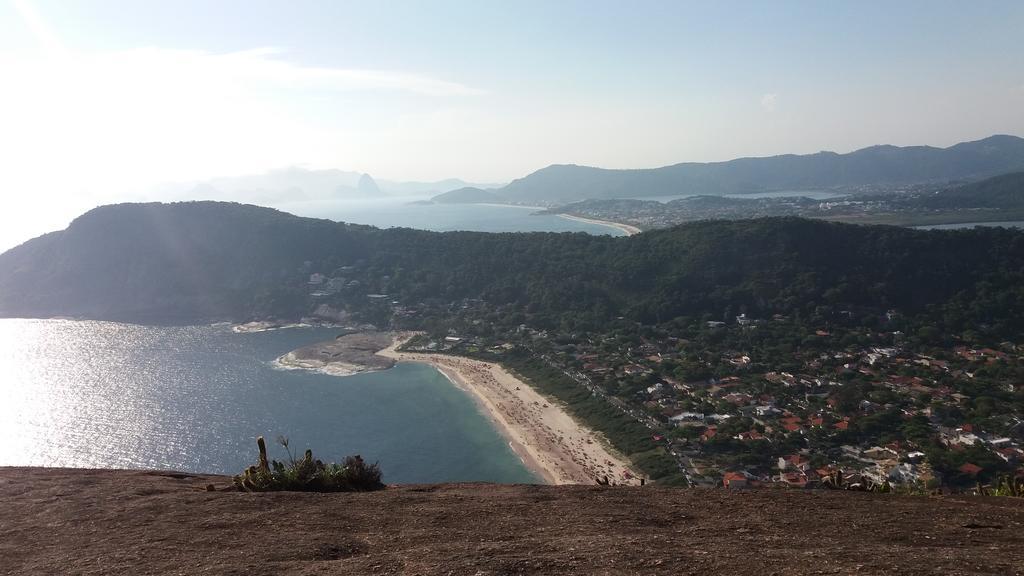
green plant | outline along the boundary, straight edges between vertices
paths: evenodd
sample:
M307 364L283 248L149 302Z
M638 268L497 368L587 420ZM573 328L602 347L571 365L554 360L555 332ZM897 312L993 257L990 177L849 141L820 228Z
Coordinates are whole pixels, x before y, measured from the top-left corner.
M1024 498L1024 479L1014 478L1007 476L1002 476L994 486L979 486L977 490L979 495L998 496L1020 498Z
M282 445L289 454L289 463L268 460L265 439L261 436L256 439L259 452L257 464L250 466L241 474L234 477L234 484L239 490L256 492L269 491L305 491L328 492L367 491L383 489L379 464L368 464L358 455L346 457L342 463L325 463L313 458L312 451L307 449L301 458L295 458L290 449L288 439L282 436L278 437L278 443Z

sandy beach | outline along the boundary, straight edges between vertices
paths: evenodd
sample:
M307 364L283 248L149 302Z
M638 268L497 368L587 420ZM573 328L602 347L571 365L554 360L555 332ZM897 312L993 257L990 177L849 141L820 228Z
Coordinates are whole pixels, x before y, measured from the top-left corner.
M562 409L497 364L447 355L396 351L397 347L408 339L408 335L402 335L390 346L377 353L397 361L428 363L439 370L457 386L472 394L529 469L550 484L594 484L606 475L614 484L635 484L639 482L623 457L614 453L597 434L577 422Z
M570 220L606 226L618 229L626 233L626 235L633 235L638 234L643 231L638 227L627 224L604 220L594 219L566 214L558 214L559 217Z

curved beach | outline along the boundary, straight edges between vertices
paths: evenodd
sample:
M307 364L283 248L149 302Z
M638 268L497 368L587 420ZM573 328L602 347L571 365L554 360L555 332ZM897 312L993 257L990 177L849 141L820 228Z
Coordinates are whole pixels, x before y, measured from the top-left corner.
M552 484L594 484L605 476L615 484L639 484L627 460L610 448L598 434L577 422L562 409L497 364L448 355L397 351L397 347L407 340L403 335L377 354L396 361L427 363L443 373L453 384L470 393L507 439L512 449L531 470L546 482Z
M639 228L632 225L605 220L588 218L567 214L557 214L559 217L570 220L604 226L614 228L622 231L628 236L638 234L643 231Z

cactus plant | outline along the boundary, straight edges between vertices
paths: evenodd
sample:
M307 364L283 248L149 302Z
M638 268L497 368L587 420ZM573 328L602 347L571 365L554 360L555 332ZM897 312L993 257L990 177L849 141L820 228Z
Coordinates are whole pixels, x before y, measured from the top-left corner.
M259 452L257 464L250 466L233 479L235 487L242 491L363 491L380 489L384 487L381 481L381 473L378 464L367 464L359 455L347 457L342 464L326 464L314 458L311 450L307 449L301 459L295 459L289 450L290 463L268 460L265 439L261 436L256 439ZM278 442L288 450L288 439L280 436Z

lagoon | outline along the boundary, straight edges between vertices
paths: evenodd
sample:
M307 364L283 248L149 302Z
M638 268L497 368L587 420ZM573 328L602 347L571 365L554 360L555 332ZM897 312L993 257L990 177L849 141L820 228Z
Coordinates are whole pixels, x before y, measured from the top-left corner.
M931 230L944 230L967 229L977 227L995 227L1018 228L1024 228L1024 221L997 221L993 222L979 222L957 223L919 226L915 226L914 229Z
M274 207L293 214L358 224L366 224L382 228L403 227L439 231L526 232L584 232L594 234L621 236L626 234L617 228L585 222L575 221L551 214L534 214L543 208L492 204L436 204L418 203L423 197L399 197L383 199L322 202L293 202L276 205Z
M782 191L759 192L742 194L706 194L710 196L720 196L728 198L740 199L783 198L806 198L814 200L829 200L843 197L848 195L842 193L817 190L788 190ZM675 200L695 197L703 195L696 193L662 196L647 196L634 198L638 200L657 201L665 203Z

